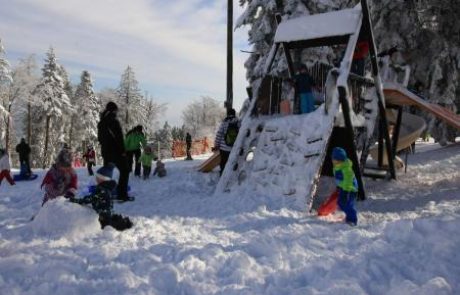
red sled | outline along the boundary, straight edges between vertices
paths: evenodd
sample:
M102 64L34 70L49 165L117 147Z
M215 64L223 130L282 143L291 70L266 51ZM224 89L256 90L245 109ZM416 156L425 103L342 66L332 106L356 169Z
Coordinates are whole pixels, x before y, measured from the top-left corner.
M330 195L327 200L323 202L320 206L318 210L318 216L326 216L330 214L335 212L337 209L337 203L339 195L339 193L340 192L336 191Z

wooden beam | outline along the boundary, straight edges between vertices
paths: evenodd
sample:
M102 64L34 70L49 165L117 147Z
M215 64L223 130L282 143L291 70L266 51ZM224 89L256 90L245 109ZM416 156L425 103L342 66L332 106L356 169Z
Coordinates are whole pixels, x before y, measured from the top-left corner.
M385 139L385 145L388 159L389 171L393 179L396 179L396 173L393 159L391 143L389 134L388 129L388 124L386 116L385 107L385 98L384 98L382 82L380 78L377 57L377 51L374 38L368 4L366 0L361 0L361 5L363 16L363 20L362 25L368 34L367 38L369 45L369 52L371 61L373 77L376 85L376 89L378 100L378 104L380 116L381 116L383 136Z
M401 126L402 118L402 107L398 107L398 112L397 119L395 127L393 131L392 138L392 146L393 160L396 158L397 146L398 143Z
M362 175L357 155L357 151L356 146L354 140L354 135L353 126L351 122L350 113L350 108L348 102L346 88L339 86L338 88L339 98L342 108L342 112L344 117L345 125L352 150L352 152L348 155L353 164L353 167L357 182L358 182L358 200L365 200L366 198L362 177Z

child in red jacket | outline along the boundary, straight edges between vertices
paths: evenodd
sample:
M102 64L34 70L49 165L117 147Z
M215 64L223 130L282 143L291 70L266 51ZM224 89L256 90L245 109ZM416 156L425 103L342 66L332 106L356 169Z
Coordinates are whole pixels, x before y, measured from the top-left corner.
M5 177L10 184L11 185L15 185L15 183L11 176L10 171L11 167L10 166L10 159L8 154L4 149L0 149L0 184Z
M54 199L60 196L72 199L74 198L77 190L77 176L72 166L72 155L70 149L64 147L59 153L55 162L46 174L41 186L41 188L45 187L45 194L43 200L42 207L49 199Z
M92 167L96 165L96 158L95 151L92 145L90 145L87 150L83 157L86 161L88 172L90 176L93 176L94 174Z

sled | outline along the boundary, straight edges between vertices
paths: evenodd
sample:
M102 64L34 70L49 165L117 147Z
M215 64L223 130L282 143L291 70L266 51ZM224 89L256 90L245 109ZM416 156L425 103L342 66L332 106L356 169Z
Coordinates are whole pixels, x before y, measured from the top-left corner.
M328 197L328 199L321 204L318 210L318 216L326 216L330 214L335 212L337 209L337 201L339 196L339 192L337 191L336 191Z

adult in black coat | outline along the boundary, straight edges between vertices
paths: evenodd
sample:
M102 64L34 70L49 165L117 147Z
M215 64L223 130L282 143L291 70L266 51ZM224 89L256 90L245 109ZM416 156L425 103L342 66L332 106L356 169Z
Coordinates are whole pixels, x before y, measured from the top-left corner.
M186 152L187 156L186 160L193 160L191 156L192 139L191 135L188 131L186 134Z
M22 137L20 142L16 147L16 151L19 154L20 166L25 166L24 169L28 174L31 174L30 164L30 160L29 156L31 151L30 146L26 143L24 137L23 139Z
M118 199L123 200L128 200L128 195L127 190L129 178L129 169L128 169L126 152L124 147L123 132L120 124L117 118L118 106L113 102L109 102L106 106L105 110L100 114L100 121L98 124L98 137L101 147L101 152L104 162L104 166L108 166L108 163L113 163L119 171L118 192Z

